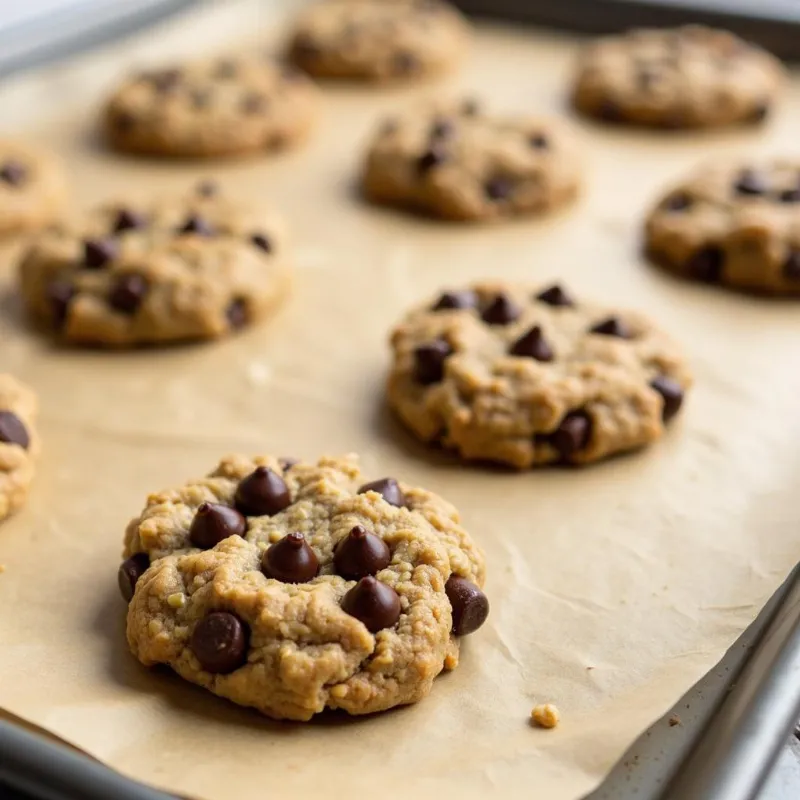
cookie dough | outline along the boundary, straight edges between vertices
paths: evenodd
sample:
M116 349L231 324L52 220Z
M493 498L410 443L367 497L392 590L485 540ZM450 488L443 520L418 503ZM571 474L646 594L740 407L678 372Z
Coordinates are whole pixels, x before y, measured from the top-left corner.
M38 401L33 391L10 375L0 373L0 520L4 519L19 509L25 502L34 474L34 462L40 448L39 439L35 424L38 407Z
M230 201L214 183L204 182L186 196L146 203L127 200L105 204L71 226L62 226L42 234L24 256L18 271L22 294L30 314L63 340L75 343L118 347L220 337L271 314L285 295L290 278L280 224L254 206L241 206Z
M640 314L597 306L586 302L557 286L537 288L499 283L480 283L465 289L445 292L411 313L391 334L394 361L388 381L388 401L400 418L420 439L456 450L463 459L498 462L520 469L543 464L586 464L614 454L648 445L664 434L665 424L679 412L691 375L674 343Z
M587 46L580 59L573 94L574 105L583 113L606 121L664 128L706 128L741 123L757 123L765 119L776 100L784 79L784 68L775 57L728 32L699 26L685 26L674 29L635 30L619 35L603 38Z
M308 78L298 71L265 58L247 57L221 57L216 59L182 64L136 75L124 81L111 96L104 111L104 128L109 142L117 149L128 152L179 157L209 157L264 152L291 146L306 136L314 120L318 99L316 90Z
M321 458L317 464L272 458L227 457L210 476L180 488L151 495L143 512L128 525L119 582L124 598L128 600L127 637L133 653L144 665L167 664L188 681L275 718L306 720L327 708L340 708L352 714L364 714L418 701L427 695L437 674L458 664L459 638L479 628L488 615L488 601L482 591L485 559L462 527L456 509L435 494L388 478L371 481L361 474L356 457Z
M407 80L445 71L458 62L465 47L468 32L466 20L451 6L438 0L393 0L389 2L376 2L372 0L328 0L311 7L300 16L289 49L289 58L306 72L321 78L340 78L379 81Z
M376 134L368 150L362 181L364 195L373 202L411 208L432 216L453 220L480 221L525 214L545 213L559 208L576 196L580 182L580 159L578 146L571 133L555 120L538 116L514 118L497 117L484 113L475 101L466 100L461 102L441 103L415 109L385 121Z
M0 236L29 231L43 227L55 220L61 212L65 193L64 181L61 168L51 156L38 149L11 139L0 138Z
M670 271L694 280L725 285L750 292L790 295L800 295L800 160L770 160L760 162L718 163L705 166L667 193L648 216L645 228L646 248L652 260Z

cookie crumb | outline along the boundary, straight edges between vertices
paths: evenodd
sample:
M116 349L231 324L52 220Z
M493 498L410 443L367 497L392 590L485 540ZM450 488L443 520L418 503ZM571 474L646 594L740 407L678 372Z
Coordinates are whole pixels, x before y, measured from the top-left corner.
M674 727L682 724L681 718L677 714L673 714L669 719L668 723L670 727Z
M560 723L560 713L557 707L549 703L544 704L537 704L533 709L531 713L531 718L534 724L537 726L549 729L554 728Z

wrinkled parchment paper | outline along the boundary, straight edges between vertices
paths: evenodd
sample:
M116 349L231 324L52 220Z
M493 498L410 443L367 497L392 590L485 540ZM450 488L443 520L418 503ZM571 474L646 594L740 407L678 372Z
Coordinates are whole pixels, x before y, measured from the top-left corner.
M126 774L204 800L254 800L274 793L301 798L369 792L387 798L577 797L597 784L638 733L672 704L732 643L799 557L800 309L796 303L755 299L677 282L640 261L638 254L641 212L666 184L705 157L742 152L791 152L800 124L798 83L767 129L690 137L613 131L574 121L585 142L587 192L577 206L553 219L474 228L433 223L363 206L352 189L363 142L383 112L422 96L465 89L489 100L494 108L564 111L564 91L577 41L525 29L481 28L465 68L445 82L404 89L333 88L325 93L323 118L308 146L277 157L200 165L120 157L103 150L92 128L98 101L123 71L169 57L279 40L293 3L210 3L125 43L15 81L0 90L3 128L55 149L66 161L78 206L133 191L180 189L210 172L236 191L265 198L286 215L297 246L296 288L290 302L275 320L223 343L127 353L58 350L26 328L13 296L1 306L0 366L31 383L41 395L44 452L28 507L0 531L0 707L52 732ZM396 475L438 491L460 507L467 527L486 550L492 611L488 625L466 642L459 670L438 680L431 696L419 705L367 719L326 718L304 725L273 723L135 662L124 644L124 605L115 587L122 531L149 492L204 473L227 451L313 456L357 450L371 476ZM381 404L389 327L407 306L443 287L486 276L544 282L557 278L579 295L646 310L675 333L690 353L697 381L681 419L663 442L647 451L580 471L553 470L515 474L468 467L419 446L394 423ZM542 700L557 703L564 721L552 732L530 728L529 711ZM3 249L1 276L9 284L14 246Z

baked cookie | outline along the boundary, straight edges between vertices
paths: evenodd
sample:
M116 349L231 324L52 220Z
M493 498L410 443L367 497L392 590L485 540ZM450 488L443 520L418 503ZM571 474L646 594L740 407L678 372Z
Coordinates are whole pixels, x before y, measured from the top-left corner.
M483 282L459 291L449 291L413 311L391 334L394 361L388 381L388 401L404 423L424 442L436 442L456 450L463 459L492 461L520 468L553 463L584 464L649 444L663 435L665 424L679 411L691 375L674 343L640 314L600 307L578 300L558 286L543 288Z
M459 638L481 627L488 613L488 601L482 591L485 559L462 527L455 508L435 494L387 478L366 483L354 456L320 459L317 465L272 457L227 457L210 476L180 488L151 495L143 512L128 525L118 583L128 604L127 636L134 655L145 665L168 664L181 676L239 704L253 707L274 718L306 720L327 708L340 708L352 714L364 714L418 701L427 695L437 674L458 664Z
M650 213L646 222L646 249L653 261L682 276L709 283L717 283L757 293L800 294L800 160L772 160L762 162L708 165L671 190Z
M466 20L451 5L437 0L393 0L389 2L376 2L372 0L328 0L311 7L301 14L289 47L289 58L306 72L322 78L341 78L374 81L407 80L445 71L458 61L464 49L468 32Z
M4 519L20 508L25 502L34 473L34 461L38 454L40 446L35 423L38 407L37 399L33 391L9 375L0 373L0 520Z
M470 100L457 103L442 103L416 109L386 121L377 132L368 150L362 181L364 194L373 202L408 207L440 218L477 221L552 211L574 198L580 183L580 159L578 146L570 133L553 119L537 116L514 118L494 117L483 113L475 102Z
M182 157L210 157L262 152L287 147L304 138L313 123L318 99L316 89L307 77L290 67L280 65L270 59L251 57L225 57L210 60L188 63L136 75L124 81L111 96L104 111L104 128L109 141L116 149L137 153Z
M608 121L663 128L705 128L748 122L760 122L767 116L778 95L785 73L783 66L775 57L728 32L694 25L671 29L635 30L619 35L602 38L587 46L580 59L573 94L574 105L585 114Z
M24 256L19 269L21 291L29 312L63 340L80 344L127 346L219 337L268 315L281 301L288 287L289 271L278 223L256 208L236 205L226 199L213 183L207 182L185 197L147 203L121 202L104 204L71 227L63 226L42 233Z
M60 167L50 155L19 141L2 138L0 142L0 235L24 232L42 227L55 220L62 209L65 191L63 176Z

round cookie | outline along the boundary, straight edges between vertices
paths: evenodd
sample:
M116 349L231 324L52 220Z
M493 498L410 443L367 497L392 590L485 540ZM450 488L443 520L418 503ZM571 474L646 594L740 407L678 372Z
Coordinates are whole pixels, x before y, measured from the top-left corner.
M776 99L784 79L785 69L775 57L728 32L694 25L673 29L633 30L623 34L599 39L586 47L580 59L573 91L573 103L584 114L607 121L661 128L707 128L747 122L760 122L767 116Z
M388 120L381 126L369 147L363 172L362 185L365 196L373 202L410 208L435 217L465 221L483 221L519 215L550 212L572 200L579 190L581 160L578 146L571 133L555 120L538 116L511 118L496 117L483 113L473 100L418 108Z
M128 201L104 204L70 227L62 226L41 234L24 256L19 269L21 292L30 314L67 342L118 347L221 337L270 314L285 296L289 281L289 270L278 223L258 208L233 204L211 183L203 183L189 196L140 204Z
M53 158L41 151L21 142L0 137L0 236L27 231L43 227L55 220L62 209L65 191L63 176L60 168Z
M694 280L725 285L750 292L790 295L800 295L800 161L772 160L745 164L718 163L705 166L667 193L647 217L645 228L646 249L652 260L670 271Z
M314 120L318 100L316 87L302 73L266 58L244 57L226 57L189 63L136 75L124 81L111 96L104 110L104 127L109 142L119 150L136 153L182 157L210 157L263 152L288 147L305 137Z
M0 520L4 519L19 509L26 500L30 484L34 476L34 462L39 453L40 445L35 423L38 407L38 401L33 391L8 374L0 374Z
M352 714L366 714L423 699L440 671L458 666L459 637L475 631L486 619L489 603L480 588L484 581L484 558L461 525L455 508L434 494L387 478L367 483L354 456L320 459L317 465L269 457L251 459L237 456L223 459L214 472L179 489L151 494L142 513L128 525L119 582L128 607L127 634L132 653L145 665L167 664L184 678L242 705L251 706L274 718L306 720L327 708L340 708Z
M451 5L437 0L393 0L389 2L375 2L371 0L328 0L308 8L299 18L289 48L289 58L306 72L321 78L341 78L374 81L406 80L445 71L460 59L468 36L467 22Z
M499 462L519 469L550 463L584 464L650 444L662 435L666 423L678 412L691 379L683 358L673 342L640 314L599 307L575 298L557 286L539 288L498 283L481 283L459 291L446 292L412 312L391 334L394 361L387 386L388 402L407 426L422 440L455 449L463 459Z

